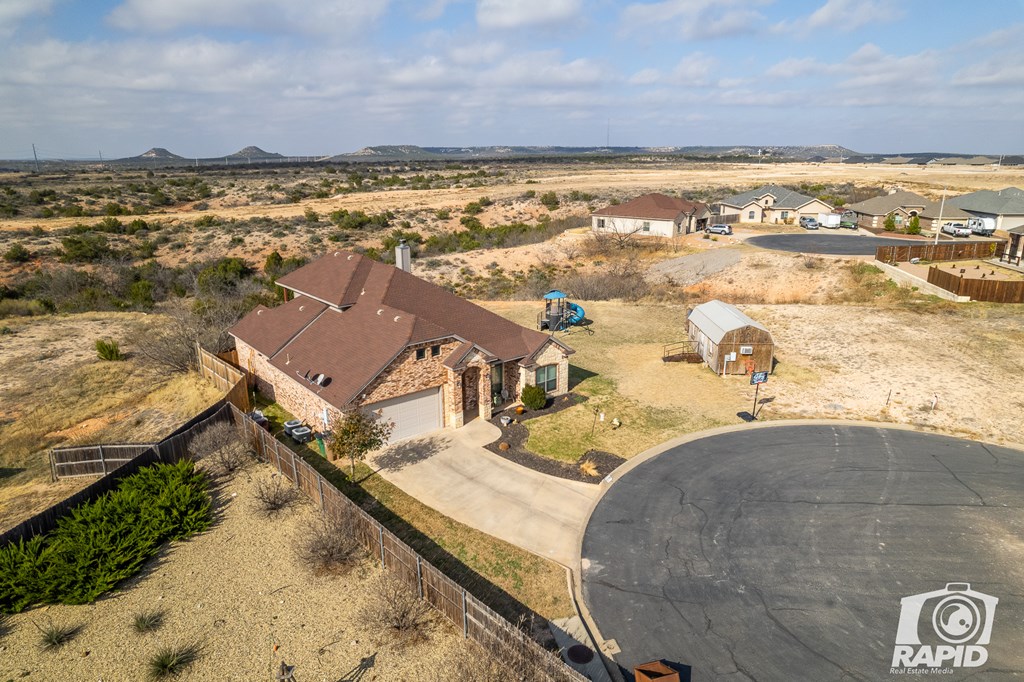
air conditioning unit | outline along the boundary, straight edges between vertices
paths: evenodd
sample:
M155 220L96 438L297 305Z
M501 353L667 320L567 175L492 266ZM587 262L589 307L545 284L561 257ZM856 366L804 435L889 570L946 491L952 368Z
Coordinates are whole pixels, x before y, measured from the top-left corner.
M753 346L740 346L740 355L753 355Z

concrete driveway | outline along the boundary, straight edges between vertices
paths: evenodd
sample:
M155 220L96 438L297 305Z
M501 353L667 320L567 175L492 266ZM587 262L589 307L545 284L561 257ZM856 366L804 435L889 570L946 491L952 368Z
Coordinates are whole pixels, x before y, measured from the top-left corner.
M404 441L370 456L367 462L384 478L415 498L453 519L567 566L576 562L578 555L578 538L591 505L599 492L598 486L570 481L540 473L513 463L486 450L482 446L495 440L501 431L490 423L476 420L460 429L439 431L428 436Z

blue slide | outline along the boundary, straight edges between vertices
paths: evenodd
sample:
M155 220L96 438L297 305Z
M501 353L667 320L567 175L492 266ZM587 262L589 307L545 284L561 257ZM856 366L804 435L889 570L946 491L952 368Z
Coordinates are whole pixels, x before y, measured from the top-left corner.
M585 318L585 310L577 304L568 301L567 306L570 312L567 318L568 325L578 325L582 323Z

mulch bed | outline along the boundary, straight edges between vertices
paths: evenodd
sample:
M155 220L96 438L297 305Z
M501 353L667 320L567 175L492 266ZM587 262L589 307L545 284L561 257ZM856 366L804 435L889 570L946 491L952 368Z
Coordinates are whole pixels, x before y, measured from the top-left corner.
M586 401L587 397L571 393L555 398L542 410L531 410L522 415L515 415L514 410L507 410L493 417L490 421L502 431L502 436L484 448L506 459L522 466L550 475L570 480L596 484L626 460L614 454L590 449L575 464L548 458L529 451L525 445L529 435L528 427L523 423L538 417L558 412L572 406ZM587 476L580 471L579 466L586 461L593 462L597 470L597 476ZM500 416L509 416L518 421L503 427ZM501 450L498 445L504 442L509 444L508 450Z

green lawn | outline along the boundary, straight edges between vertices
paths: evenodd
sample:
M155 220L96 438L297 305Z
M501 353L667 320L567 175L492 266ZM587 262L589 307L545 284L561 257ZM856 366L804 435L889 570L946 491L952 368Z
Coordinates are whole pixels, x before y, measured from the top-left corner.
M568 594L564 569L557 564L453 520L425 505L374 473L365 463L356 462L355 483L348 481L348 461L331 462L321 456L316 441L302 447L283 434L283 423L293 417L276 404L270 404L258 397L257 404L271 421L271 428L279 440L293 449L339 489L424 557L497 611L511 620L532 611L547 619L569 616L574 613Z

